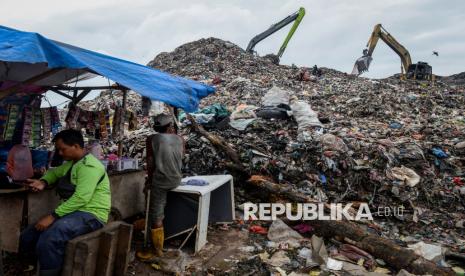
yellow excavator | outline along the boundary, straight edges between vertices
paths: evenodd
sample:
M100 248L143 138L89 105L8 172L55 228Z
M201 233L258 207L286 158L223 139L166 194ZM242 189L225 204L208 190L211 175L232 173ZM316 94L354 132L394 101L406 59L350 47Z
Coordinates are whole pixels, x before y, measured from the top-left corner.
M401 60L401 79L432 80L433 76L432 71L432 67L425 62L420 62L413 64L408 50L402 45L388 32L383 28L381 24L376 24L369 39L366 47L363 51L363 56L356 60L352 73L353 74L358 76L367 71L372 60L372 54L376 46L379 39L383 41L397 54L398 54Z

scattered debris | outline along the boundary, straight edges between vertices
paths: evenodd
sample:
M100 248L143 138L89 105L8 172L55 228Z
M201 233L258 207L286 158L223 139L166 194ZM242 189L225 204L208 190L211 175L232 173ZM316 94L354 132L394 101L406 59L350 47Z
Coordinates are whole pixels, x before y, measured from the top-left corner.
M217 92L202 100L199 112L180 116L181 132L186 141L187 152L184 162L184 174L190 175L231 173L235 176L236 202L280 202L368 203L376 221L353 223L326 221L288 223L278 219L272 223L242 222L220 231L224 233L239 231L248 235L248 244L239 245L242 256L228 257L228 270L210 268L209 273L219 276L228 273L239 275L300 275L317 275L328 271L353 275L410 274L450 275L452 270L441 267L445 249L456 254L465 252L465 239L463 235L465 185L465 116L463 109L465 90L457 80L462 79L459 75L435 82L403 81L393 77L379 80L359 78L327 68L310 69L276 64L269 59L249 54L234 44L213 37L185 44L168 53L160 53L148 66L216 86ZM151 133L150 122L142 113L140 99L130 93L128 106L138 115L140 128L126 133L124 152L131 157L144 158L145 136ZM115 93L105 92L94 101L84 102L82 106L111 103L121 97ZM454 271L460 271L463 264L453 264Z

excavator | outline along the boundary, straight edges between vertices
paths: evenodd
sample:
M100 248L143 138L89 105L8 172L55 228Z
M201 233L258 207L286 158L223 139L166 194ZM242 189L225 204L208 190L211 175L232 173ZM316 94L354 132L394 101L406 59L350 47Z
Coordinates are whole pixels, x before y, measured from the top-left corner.
M432 67L425 62L419 62L413 65L412 63L410 55L407 49L402 45L388 32L383 28L381 24L376 24L366 47L363 51L363 56L356 60L352 73L353 74L358 76L367 71L372 60L372 55L379 39L383 40L396 54L398 54L401 60L401 79L432 80L433 76L432 71Z
M305 15L305 10L302 6L298 11L288 16L282 20L274 24L269 28L265 31L255 36L249 43L245 51L249 53L254 53L254 47L260 42L269 36L286 26L292 22L294 23L289 32L278 52L277 57L276 63L279 63L279 60L282 56L290 40L294 34L300 23Z

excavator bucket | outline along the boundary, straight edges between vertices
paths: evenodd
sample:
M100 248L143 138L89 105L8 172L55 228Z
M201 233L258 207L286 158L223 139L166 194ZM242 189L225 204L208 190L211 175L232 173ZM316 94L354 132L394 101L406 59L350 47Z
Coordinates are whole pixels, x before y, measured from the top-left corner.
M365 55L357 59L354 65L352 72L353 75L357 75L358 76L367 71L372 60L372 57L367 55Z

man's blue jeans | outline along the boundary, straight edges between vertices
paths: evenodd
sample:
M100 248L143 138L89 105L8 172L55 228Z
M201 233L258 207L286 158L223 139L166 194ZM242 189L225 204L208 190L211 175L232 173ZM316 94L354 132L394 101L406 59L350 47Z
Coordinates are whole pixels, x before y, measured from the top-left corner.
M78 236L91 232L103 227L103 224L93 215L87 212L77 211L58 219L44 231L39 231L34 228L34 225L30 225L21 233L20 244L20 252L35 252L38 258L41 270L60 269L63 264L65 251L67 242Z

